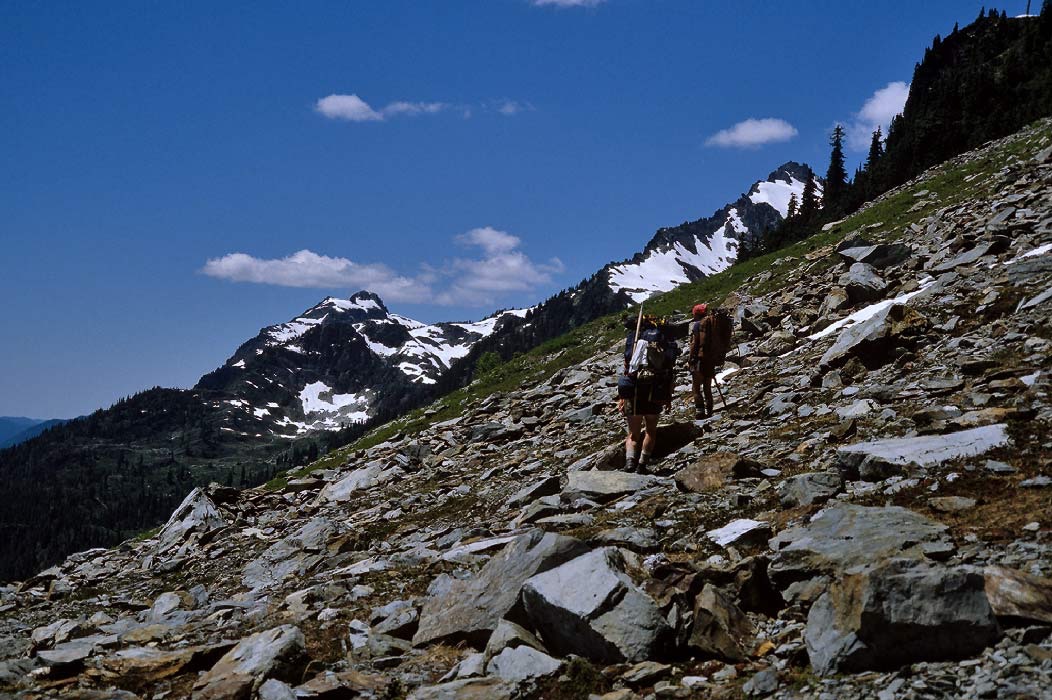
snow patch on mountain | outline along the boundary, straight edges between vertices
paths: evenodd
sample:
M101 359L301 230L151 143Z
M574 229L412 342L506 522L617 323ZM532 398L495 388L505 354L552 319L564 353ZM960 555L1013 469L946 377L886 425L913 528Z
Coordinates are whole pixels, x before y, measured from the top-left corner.
M738 242L732 232L743 233L745 228L735 210L731 208L725 223L712 234L707 241L695 235L691 246L677 241L667 250L649 252L641 262L612 266L609 275L609 284L614 291L624 291L638 304L655 293L667 291L698 278L698 274L711 275L728 268L736 258Z

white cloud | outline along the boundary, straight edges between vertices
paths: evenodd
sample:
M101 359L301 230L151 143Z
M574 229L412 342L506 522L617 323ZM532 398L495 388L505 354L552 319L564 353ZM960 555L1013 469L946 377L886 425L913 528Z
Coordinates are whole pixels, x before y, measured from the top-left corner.
M909 94L909 85L902 81L895 81L875 91L865 102L847 127L847 144L850 149L858 151L868 150L871 140L872 133L879 125L886 136L889 123L894 116L901 113Z
M563 263L556 257L546 262L535 262L520 250L521 239L509 233L487 226L470 230L453 238L460 245L481 249L482 257L457 257L439 266L421 264L419 274L404 277L382 263L364 264L341 257L330 257L305 249L281 259L265 259L238 252L207 260L201 271L204 275L231 281L292 287L330 289L342 288L367 289L392 302L429 303L443 305L479 306L494 303L500 296L516 292L528 292L553 282L553 275L564 271Z
M471 105L442 102L422 102L394 101L378 109L373 107L356 94L333 94L315 101L315 110L327 118L355 122L374 122L385 121L393 117L429 115L447 111L459 112L462 117L468 120L472 115L475 108ZM495 112L505 116L513 116L525 111L535 111L531 103L506 99L484 101L477 106L485 112Z
M474 229L454 237L457 242L467 245L476 245L480 247L489 255L495 255L512 251L519 246L521 239L511 234L488 226Z
M785 120L774 118L755 119L751 118L738 123L727 129L722 130L714 134L706 140L706 145L723 147L742 148L755 148L768 143L783 142L797 136L798 130Z
M531 0L531 4L538 6L573 7L595 7L606 0Z
M449 285L437 295L436 302L445 305L477 305L492 304L500 294L529 291L553 281L553 275L563 271L565 266L557 257L543 263L536 262L517 249L522 241L516 236L487 226L474 229L456 237L458 244L482 247L483 258L457 258L447 263L444 269L432 271L448 279Z
M355 94L347 95L333 94L318 100L315 107L318 112L331 119L340 119L357 122L374 121L382 121L384 117Z
M398 101L390 103L378 110L373 108L356 94L333 94L316 101L315 110L329 118L355 122L382 121L395 116L413 116L438 113L450 107L446 102L416 102Z
M237 282L248 282L280 286L310 288L331 288L342 287L367 288L392 301L421 301L432 293L425 282L399 275L384 264L360 264L346 258L321 255L309 250L301 250L287 257L278 259L263 259L239 252L208 260L201 271L205 275Z

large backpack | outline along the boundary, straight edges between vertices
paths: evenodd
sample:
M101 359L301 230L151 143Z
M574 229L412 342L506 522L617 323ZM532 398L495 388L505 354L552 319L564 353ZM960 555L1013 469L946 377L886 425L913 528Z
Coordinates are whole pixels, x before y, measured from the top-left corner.
M626 337L625 358L627 370L618 381L618 394L620 398L633 398L655 402L666 402L672 397L675 362L680 352L664 320L648 320L640 334L640 340L647 344L640 348L639 357L633 362L636 346L635 329L630 329Z
M725 309L714 309L703 321L706 325L705 346L702 351L706 359L714 365L723 364L732 344L733 321Z

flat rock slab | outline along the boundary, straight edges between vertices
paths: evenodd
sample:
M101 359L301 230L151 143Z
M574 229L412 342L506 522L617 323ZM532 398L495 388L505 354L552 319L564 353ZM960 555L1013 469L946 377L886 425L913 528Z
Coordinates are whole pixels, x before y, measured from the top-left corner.
M770 524L750 519L737 519L720 528L707 531L706 536L713 542L722 547L743 543L761 541L768 538L771 532Z
M774 552L769 568L770 577L781 587L793 581L809 579L822 574L835 574L848 568L892 557L904 556L922 558L926 555L940 557L953 552L953 545L946 526L899 506L868 507L842 503L824 509L815 515L809 523L786 529L770 540L769 545Z
M867 469L880 472L882 467L902 467L907 465L930 466L955 459L975 456L1009 444L1006 424L999 423L946 434L877 440L842 447L837 450L838 463L844 471L864 473Z
M510 700L515 696L516 690L515 686L495 677L473 678L452 681L436 685L419 687L410 693L407 700Z
M420 646L438 642L454 643L464 641L482 649L502 618L521 619L521 611L516 611L521 585L533 575L558 566L588 550L587 545L580 540L538 530L533 530L518 537L485 564L475 577L465 580L455 579L426 600L421 611L419 626L413 638L413 645Z
M646 489L654 486L671 484L670 479L654 476L618 471L581 471L569 473L569 481L566 491L572 493L599 500L609 500Z
M979 653L1000 637L1000 630L984 590L984 577L980 571L966 567L935 566L909 559L895 559L875 565L851 569L814 603L810 610L804 637L812 667L820 675L844 672L891 669L914 662L962 658Z
M213 700L246 697L257 689L267 677L297 683L307 662L304 637L300 629L292 625L283 625L249 636L242 640L194 684L193 700Z
M378 463L371 463L354 471L338 480L325 486L318 495L318 501L341 502L349 500L356 492L376 487L388 483L404 473L399 467L386 468Z

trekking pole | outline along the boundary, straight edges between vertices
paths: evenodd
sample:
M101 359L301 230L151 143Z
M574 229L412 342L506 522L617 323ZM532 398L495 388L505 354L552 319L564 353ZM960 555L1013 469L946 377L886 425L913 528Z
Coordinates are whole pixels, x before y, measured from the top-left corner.
M635 333L633 340L633 346L632 353L634 357L637 342L638 344L643 315L643 306L641 302L639 311ZM638 392L638 385L633 392L633 397L632 416L636 415Z
M726 411L728 407L726 401L721 389L717 378L715 373L713 377L713 382L715 385L723 403L725 409Z

